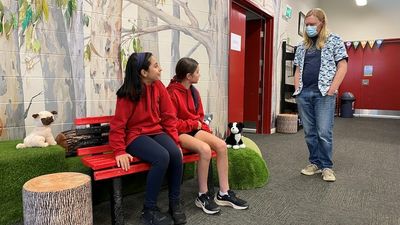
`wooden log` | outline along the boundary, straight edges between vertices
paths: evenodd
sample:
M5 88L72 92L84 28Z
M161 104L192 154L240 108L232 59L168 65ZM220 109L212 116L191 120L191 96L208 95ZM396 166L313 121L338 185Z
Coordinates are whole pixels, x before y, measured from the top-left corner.
M40 176L27 181L23 186L23 207L24 225L63 225L68 224L91 225L93 224L91 190L90 176L84 174L72 172L63 172Z

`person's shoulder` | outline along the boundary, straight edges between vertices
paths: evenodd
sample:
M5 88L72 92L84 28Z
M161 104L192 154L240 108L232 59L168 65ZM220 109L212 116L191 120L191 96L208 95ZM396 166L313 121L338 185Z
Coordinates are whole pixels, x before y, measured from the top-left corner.
M342 41L342 39L338 34L334 33L329 33L328 36L328 40L335 41Z
M296 46L295 44L296 48L302 48L306 45L305 44L304 40L297 42Z

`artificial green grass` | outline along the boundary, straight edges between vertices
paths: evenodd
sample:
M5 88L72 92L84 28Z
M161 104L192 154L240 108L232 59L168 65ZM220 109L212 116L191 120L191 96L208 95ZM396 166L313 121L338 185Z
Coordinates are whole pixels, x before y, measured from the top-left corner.
M44 148L34 148L16 149L15 146L22 141L19 140L15 141L4 141L0 142L0 202L0 224L11 224L21 220L23 211L22 202L22 188L25 182L33 178L41 175L63 171L65 171L65 166L64 162L65 158L65 152L63 148L57 145Z
M257 188L264 186L268 181L269 176L269 172L266 163L262 157L254 150L247 147L245 148L236 150L232 149L228 149L229 165L229 185L231 189L241 190ZM216 161L217 160L213 159L213 172L214 184L218 186L218 178L216 165Z

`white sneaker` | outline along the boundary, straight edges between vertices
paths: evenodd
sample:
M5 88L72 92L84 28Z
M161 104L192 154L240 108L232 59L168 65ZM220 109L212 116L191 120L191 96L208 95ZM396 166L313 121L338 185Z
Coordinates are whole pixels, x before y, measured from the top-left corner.
M301 170L301 173L304 175L310 176L318 173L321 173L321 171L318 167L318 166L314 164L310 164L305 167L305 168Z
M324 170L323 168L322 175L322 179L325 181L330 182L334 182L336 179L335 174L333 170L329 168L325 168Z

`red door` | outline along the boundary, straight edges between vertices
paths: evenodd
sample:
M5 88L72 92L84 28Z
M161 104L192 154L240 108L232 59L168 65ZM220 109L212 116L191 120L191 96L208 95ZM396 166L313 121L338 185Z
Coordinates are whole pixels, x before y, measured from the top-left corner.
M231 14L230 30L230 34L231 42L230 40L229 63L229 71L228 80L229 84L228 91L228 122L240 121L244 121L244 73L245 51L246 29L246 18L245 11L246 10L234 3L232 3Z
M273 18L255 4L250 0L236 0L231 4L230 19L230 37L234 37L230 42L229 58L228 91L228 122L239 121L250 122L254 127L257 133L263 133L270 134L272 122L271 117L272 83L273 29ZM264 31L264 35L260 37L260 31Z
M244 103L244 120L246 128L254 128L259 132L261 128L261 110L260 105L262 105L261 99L262 95L262 86L263 46L263 39L262 30L264 21L261 19L256 19L254 20L248 20L246 24L246 45L245 58Z

